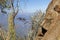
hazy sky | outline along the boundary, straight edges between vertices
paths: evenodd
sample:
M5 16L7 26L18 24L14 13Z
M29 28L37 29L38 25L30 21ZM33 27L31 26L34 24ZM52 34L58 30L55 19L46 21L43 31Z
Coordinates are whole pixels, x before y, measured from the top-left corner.
M20 0L20 5L24 13L25 12L29 12L27 13L32 12L34 12L38 10L42 10L45 11L48 5L51 1L52 0Z

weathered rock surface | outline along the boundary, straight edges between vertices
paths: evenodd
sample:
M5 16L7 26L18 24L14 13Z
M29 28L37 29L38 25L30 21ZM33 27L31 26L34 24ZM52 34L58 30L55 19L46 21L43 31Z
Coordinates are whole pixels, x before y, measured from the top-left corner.
M46 11L46 14L44 20L41 24L42 27L43 25L43 28L47 30L47 31L41 40L60 40L60 35L59 37L60 33L60 0L52 0L50 4L49 3L48 7ZM37 38L38 40L38 37Z

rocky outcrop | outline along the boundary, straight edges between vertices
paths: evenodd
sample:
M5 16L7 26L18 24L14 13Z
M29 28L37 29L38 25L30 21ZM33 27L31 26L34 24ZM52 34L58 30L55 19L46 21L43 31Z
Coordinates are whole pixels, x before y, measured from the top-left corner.
M59 38L60 38L60 37L57 37L60 35L59 29L60 31L60 0L52 0L52 1L49 5L47 9L45 18L42 24L41 24L46 30L47 28L47 31L42 39L43 40L60 40Z
M56 17L59 15L57 11L59 11L59 7L58 7L60 4L59 5L60 1L60 0L52 0L50 4L49 4L47 9L46 12L45 18L41 25L48 30L48 29L50 25L51 24L52 24L51 20L56 20Z
M41 24L42 27L48 31L43 35L43 38L41 40L60 40L60 36L59 35L60 35L60 31L59 31L60 30L60 0L52 0L51 3L48 6L47 10L46 10L46 14L44 19ZM40 37L37 37L37 39ZM40 39L39 40L40 40Z

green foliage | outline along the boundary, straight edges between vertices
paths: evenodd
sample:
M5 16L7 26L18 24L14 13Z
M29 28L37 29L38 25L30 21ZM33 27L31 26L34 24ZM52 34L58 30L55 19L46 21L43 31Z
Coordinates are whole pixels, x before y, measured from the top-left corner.
M1 6L0 8L2 13L6 14L7 12L4 10L4 8L10 8L11 6L9 5L10 4L8 0L0 0L0 5ZM7 5L7 4L9 4Z
M0 0L0 6L2 6L4 8L11 8L10 1L11 0Z
M0 40L4 40L2 36L0 36Z
M0 0L0 6L5 7L6 7L6 4L7 0Z

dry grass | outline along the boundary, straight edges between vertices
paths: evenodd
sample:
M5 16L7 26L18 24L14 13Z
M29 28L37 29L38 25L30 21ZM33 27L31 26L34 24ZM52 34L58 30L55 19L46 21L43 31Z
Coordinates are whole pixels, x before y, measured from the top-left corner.
M41 34L42 34L42 27L40 25L44 18L44 15L46 14L44 14L40 11L38 12L31 17L32 21L32 27L29 33L29 40L36 40L36 36L38 39L38 35Z

